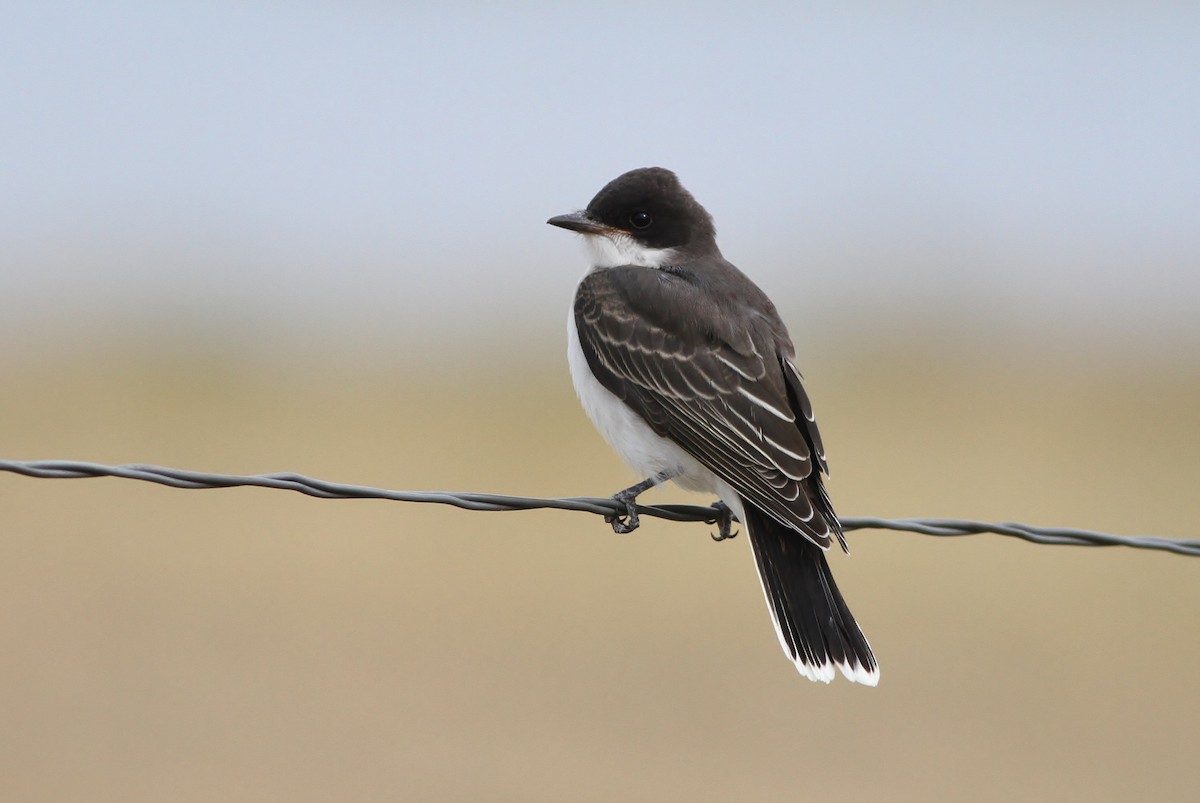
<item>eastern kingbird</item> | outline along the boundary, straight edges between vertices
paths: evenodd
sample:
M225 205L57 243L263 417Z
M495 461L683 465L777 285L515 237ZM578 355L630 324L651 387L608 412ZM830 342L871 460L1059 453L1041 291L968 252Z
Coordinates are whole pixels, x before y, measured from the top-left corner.
M547 223L581 233L591 253L591 269L578 286L568 318L570 371L584 409L604 438L644 480L613 497L625 507L625 515L607 517L618 533L637 528L636 495L668 479L687 489L717 495L724 514L717 539L730 536L729 516L736 516L748 532L767 604L783 649L803 676L828 683L839 669L848 680L875 686L879 669L867 641L838 591L824 555L833 538L847 547L820 476L828 470L822 442L785 327L768 297L719 252L712 218L668 169L642 168L621 175L602 188L584 210L551 218Z

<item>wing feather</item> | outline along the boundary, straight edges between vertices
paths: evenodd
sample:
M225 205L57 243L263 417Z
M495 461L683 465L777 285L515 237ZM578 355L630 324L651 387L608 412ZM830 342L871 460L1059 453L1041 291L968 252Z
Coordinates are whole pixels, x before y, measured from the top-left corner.
M620 267L593 271L580 285L573 310L584 355L600 383L632 407L658 434L672 439L751 503L820 546L829 546L831 533L843 540L821 483L820 471L827 471L824 450L800 376L792 361L792 348L778 317L749 315L750 326L736 331L727 325L718 300L681 274L648 268Z

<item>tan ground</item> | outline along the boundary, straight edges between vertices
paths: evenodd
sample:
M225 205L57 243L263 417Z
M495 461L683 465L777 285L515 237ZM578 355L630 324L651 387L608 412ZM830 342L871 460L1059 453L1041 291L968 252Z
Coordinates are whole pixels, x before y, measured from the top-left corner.
M651 521L633 536L615 537L597 518L563 512L483 513L372 501L323 501L271 490L183 491L123 480L35 480L0 473L0 799L10 801L651 800L1195 800L1195 737L1200 717L1200 560L1131 550L1033 546L992 535L951 541L870 531L852 536L853 558L835 557L834 569L883 666L879 689L808 683L781 656L759 593L745 539L714 545L703 527ZM107 353L99 345L92 353L7 360L0 406L1 457L155 463L230 473L293 470L333 480L412 489L478 490L536 495L606 495L631 480L578 412L560 356L549 350L508 371L485 367L483 384L467 384L462 366L423 367L401 357L285 369L193 353ZM993 360L902 344L873 349L847 344L806 367L833 464L832 497L843 515L949 516L1077 526L1123 533L1200 537L1200 375L1194 356L1136 369L1104 356ZM666 490L652 499L705 500Z

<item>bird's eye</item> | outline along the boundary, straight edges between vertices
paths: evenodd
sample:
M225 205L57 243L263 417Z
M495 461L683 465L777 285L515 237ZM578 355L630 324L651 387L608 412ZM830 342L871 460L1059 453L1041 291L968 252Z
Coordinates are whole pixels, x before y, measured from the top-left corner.
M636 229L643 230L649 227L653 222L653 216L647 211L639 209L632 212L630 216L630 223Z

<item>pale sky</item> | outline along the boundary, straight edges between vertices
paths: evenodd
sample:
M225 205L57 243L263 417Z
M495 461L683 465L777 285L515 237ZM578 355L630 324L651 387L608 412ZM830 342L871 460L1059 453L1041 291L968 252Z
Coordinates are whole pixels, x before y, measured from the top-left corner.
M271 337L405 330L417 323L447 332L519 319L527 330L559 329L583 263L581 248L544 219L584 205L607 180L634 166L671 167L715 216L724 253L766 288L789 315L836 323L850 310L949 315L986 327L1054 321L1120 338L1127 332L1200 335L1200 4L1017 3L990 10L947 3L821 5L681 3L161 3L120 1L108 3L27 2L6 8L0 34L0 327L226 329Z

